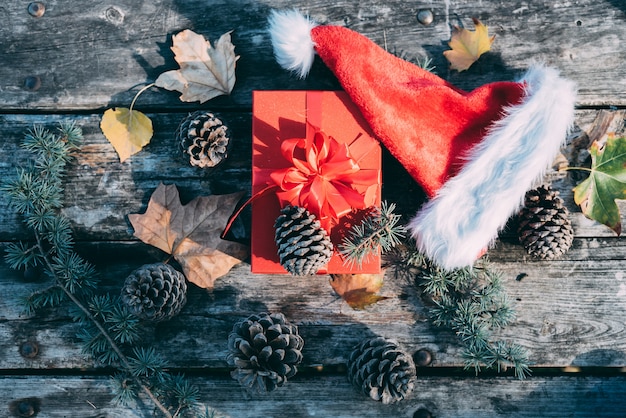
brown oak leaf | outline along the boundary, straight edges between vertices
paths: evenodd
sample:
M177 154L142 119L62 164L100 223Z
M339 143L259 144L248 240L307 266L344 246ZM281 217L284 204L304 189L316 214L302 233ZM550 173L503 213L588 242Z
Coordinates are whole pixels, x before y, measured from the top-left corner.
M331 286L336 293L346 301L352 309L360 310L381 300L388 299L388 297L375 294L382 288L383 282L384 272L377 274L332 274L330 282Z
M187 102L199 101L203 103L219 95L230 94L235 84L235 64L239 57L234 54L234 46L231 42L230 32L224 34L219 38L214 47L201 35L197 34L190 30L185 30L173 36L173 45L171 49L175 55L175 59L180 66L180 70L171 70L160 75L155 82L156 86L170 90L175 90L182 93L180 100Z
M161 183L153 193L144 214L129 214L128 217L134 229L134 235L144 242L172 255L180 264L187 279L191 282L203 288L212 288L216 279L226 274L235 265L247 257L249 248L242 244L221 239L220 236L233 210L243 193L197 197L185 205L181 204L178 191L175 185L165 185Z

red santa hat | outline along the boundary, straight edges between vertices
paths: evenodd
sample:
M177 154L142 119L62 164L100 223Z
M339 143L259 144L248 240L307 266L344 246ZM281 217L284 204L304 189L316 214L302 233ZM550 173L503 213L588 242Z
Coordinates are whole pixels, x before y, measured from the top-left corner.
M442 268L449 269L472 265L496 237L511 215L517 211L527 190L531 188L553 161L573 122L576 93L574 83L559 76L558 71L539 65L532 66L518 81L490 83L468 92L459 89L434 74L390 54L365 37L347 28L336 26L319 26L298 11L272 11L269 28L275 56L281 66L305 78L317 53L334 74L366 119L377 137L423 188L430 198L408 225L421 251Z

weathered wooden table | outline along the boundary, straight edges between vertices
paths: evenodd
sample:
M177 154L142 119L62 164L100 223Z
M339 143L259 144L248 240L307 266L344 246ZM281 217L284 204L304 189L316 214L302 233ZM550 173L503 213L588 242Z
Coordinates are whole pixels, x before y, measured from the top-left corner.
M185 201L200 195L250 191L251 139L251 91L258 89L338 89L338 83L320 61L306 80L299 80L279 68L273 59L265 24L270 8L297 7L320 22L348 26L407 58L431 57L437 74L466 90L491 81L512 79L534 61L544 61L578 83L579 91L576 127L565 155L569 157L607 130L600 122L623 123L626 100L626 0L531 1L415 1L157 0L143 3L131 0L44 1L45 11L39 18L30 14L28 1L6 0L0 5L0 179L11 178L25 156L17 146L26 129L37 123L53 128L58 121L75 121L84 131L86 141L68 176L63 213L71 220L80 253L98 266L105 287L115 292L130 271L142 264L163 259L163 254L134 239L126 214L142 212L159 181L178 186ZM153 342L174 370L184 371L200 388L202 401L216 412L215 416L250 417L412 417L557 416L626 417L626 242L607 228L584 218L572 200L573 178L562 175L553 179L570 209L576 235L573 248L559 261L532 262L520 246L502 238L488 256L505 275L506 287L518 313L516 321L498 335L527 347L533 364L533 376L521 382L509 374L463 372L459 340L449 331L433 327L414 283L388 277L381 293L389 298L364 310L351 310L330 289L327 276L306 282L285 276L252 275L248 263L239 264L210 291L191 286L188 304L179 316L156 327ZM109 372L82 354L76 336L77 328L66 309L48 310L31 317L24 315L19 299L42 284L29 282L0 261L0 416L35 416L16 410L16 402L32 402L37 417L152 417L151 406L128 409L112 405ZM213 40L230 29L239 56L236 86L231 96L217 98L203 105L181 103L177 94L153 88L141 96L136 106L153 118L155 137L144 150L122 164L98 127L105 108L129 105L137 90L166 70L177 68L170 50L171 35L187 27ZM306 343L302 369L287 385L268 395L250 395L231 379L226 361L228 332L236 320L264 310L280 311L299 326ZM387 407L356 392L348 383L343 366L352 347L363 338L374 334L396 339L412 352L424 348L433 352L433 363L419 368L416 388L407 400ZM229 121L235 145L225 166L212 175L184 164L172 136L183 115L195 109L212 109ZM471 16L481 19L497 37L492 51L465 73L449 71L443 55L453 24L471 25ZM0 200L0 248L30 236L3 196ZM418 188L405 181L408 191L385 186L382 197L398 202L402 213L411 214L420 200ZM404 175L391 158L386 158L382 182L391 185ZM420 10L431 10L435 19L427 26L416 20Z

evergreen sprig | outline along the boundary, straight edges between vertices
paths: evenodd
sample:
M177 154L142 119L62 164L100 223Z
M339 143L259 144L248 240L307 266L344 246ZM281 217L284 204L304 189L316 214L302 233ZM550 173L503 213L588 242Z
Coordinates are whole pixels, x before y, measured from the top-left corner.
M502 274L492 269L486 261L481 261L471 268L466 268L447 271L439 268L434 265L416 249L412 242L389 256L398 273L412 275L425 294L433 301L434 306L429 312L434 325L452 329L464 345L463 357L466 369L474 369L477 374L482 368L503 371L513 368L517 377L521 380L530 374L529 362L526 350L519 345L492 339L492 330L507 327L514 319L515 313L507 296L502 281Z
M133 401L141 391L151 399L164 416L171 418L189 416L189 411L196 410L197 390L186 382L182 376L172 375L164 370L165 363L153 349L134 346L141 341L140 321L115 296L95 294L99 281L95 268L73 250L74 242L69 220L60 214L64 192L63 183L66 167L79 147L82 137L82 130L73 124L61 124L55 134L39 126L28 131L20 146L30 153L32 157L24 167L18 169L16 177L4 183L0 187L10 198L12 207L22 216L25 223L32 233L32 239L27 242L9 243L4 259L12 269L38 272L47 279L44 287L23 298L26 312L31 314L44 307L55 307L68 300L73 302L73 318L81 327L77 334L83 345L83 351L102 364L115 367L120 371L113 378L114 399L126 404Z
M415 57L411 56L404 50L399 50L394 47L390 52L397 57L405 61L412 63L426 71L433 73L436 67L433 63L433 60L429 57Z
M380 250L387 252L400 243L406 231L404 226L398 224L400 220L401 216L394 213L395 207L394 203L388 204L384 200L380 207L373 208L365 217L361 223L353 226L343 240L339 247L339 251L347 265L352 266L356 263L359 267L372 254Z

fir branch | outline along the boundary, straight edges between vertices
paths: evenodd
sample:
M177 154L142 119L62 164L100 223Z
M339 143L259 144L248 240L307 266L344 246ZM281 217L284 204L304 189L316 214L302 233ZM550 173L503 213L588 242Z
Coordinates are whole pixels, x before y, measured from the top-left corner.
M5 256L7 262L13 269L41 268L52 284L48 287L34 292L24 299L26 310L30 314L43 307L57 306L67 298L73 302L73 319L82 326L77 336L83 343L83 351L102 363L118 367L129 376L115 386L114 392L116 400L129 400L132 392L142 391L166 417L173 418L178 416L194 402L193 388L184 384L181 378L172 379L163 369L164 361L157 356L153 349L134 348L132 355L126 356L123 349L139 341L139 321L118 300L107 295L93 296L98 284L97 274L93 266L73 251L73 237L69 220L59 214L63 199L63 179L66 167L79 145L82 134L80 128L71 125L61 125L56 135L40 127L36 127L29 131L21 144L24 149L32 153L34 158L27 167L18 169L17 178L1 184L0 190L7 192L16 211L21 214L34 236L34 244L16 243L9 244ZM172 408L168 409L160 395L170 391L175 400Z
M394 213L395 208L395 204L388 204L383 201L380 208L374 208L371 213L366 216L360 224L354 225L339 247L339 252L343 257L345 263L352 266L356 263L359 267L371 254L380 250L387 252L400 243L406 232L404 226L398 224L401 216Z
M512 367L519 379L525 378L530 372L528 356L525 349L518 345L492 339L492 329L503 328L514 319L515 313L504 289L501 273L491 269L487 262L483 261L471 268L448 271L437 268L416 249L413 242L409 242L398 248L393 261L396 271L408 277L415 277L422 290L434 303L434 307L430 309L430 317L435 325L449 328L454 331L465 347L462 355L466 369L474 369L477 374L483 368L504 371Z
M98 336L103 338L107 341L110 348L117 357L124 368L131 371L131 364L127 358L101 323L95 319L88 309L82 303L63 283L61 279L56 275L54 267L52 263L48 258L44 258L44 262L47 266L48 270L55 276L55 280L57 285L65 294L84 314L100 332ZM153 402L162 413L168 418L173 418L173 416L162 404L147 386L142 383L138 383L141 389ZM41 244L41 239L36 232L37 244L43 254L44 251Z

